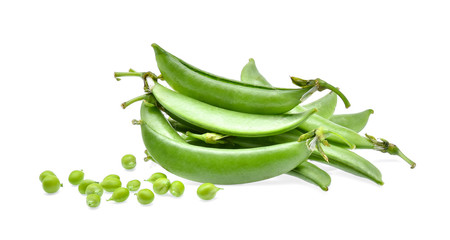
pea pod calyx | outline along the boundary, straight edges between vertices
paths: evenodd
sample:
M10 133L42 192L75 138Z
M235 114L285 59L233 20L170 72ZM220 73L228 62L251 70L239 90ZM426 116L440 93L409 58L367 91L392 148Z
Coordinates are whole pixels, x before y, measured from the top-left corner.
M307 97L316 91L322 91L326 89L328 89L336 93L341 99L344 103L346 108L350 108L350 103L348 99L346 97L338 88L333 86L325 81L319 78L318 78L311 80L306 80L296 77L291 76L291 79L294 84L302 88L310 88L310 91L302 97L305 98Z
M415 168L416 164L404 154L401 151L396 145L391 143L385 139L381 138L379 140L371 135L365 134L368 139L374 144L374 149L384 153L388 153L392 155L396 155L400 157L410 165L411 169Z

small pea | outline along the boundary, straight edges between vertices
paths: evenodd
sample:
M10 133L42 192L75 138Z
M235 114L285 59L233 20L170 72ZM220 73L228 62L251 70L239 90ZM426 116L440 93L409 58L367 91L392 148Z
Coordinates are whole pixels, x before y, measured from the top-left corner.
M88 195L87 195L86 199L86 203L89 207L94 208L99 206L101 201L101 199L99 195L97 194L90 194Z
M116 174L109 174L111 175L107 175L103 180L107 179L108 178L114 178L120 180L120 176L119 176Z
M136 158L135 156L130 154L127 154L123 156L121 160L122 166L126 169L133 169L136 165Z
M69 182L73 185L78 185L84 178L84 174L83 170L75 170L71 172L68 178Z
M151 204L149 203L153 202L154 198L155 197L153 192L149 189L142 189L137 193L134 194L138 196L137 197L138 202L144 205Z
M197 194L201 199L206 200L210 200L214 198L218 190L224 190L221 188L216 187L214 184L210 183L205 183L201 185L200 185L197 190Z
M163 195L167 193L169 189L171 184L169 180L166 178L158 178L153 184L153 190L156 194Z
M52 172L53 171L48 170L44 171L40 174L39 179L42 183L45 177L50 175L55 176L57 176Z
M179 197L184 193L185 187L183 183L179 181L175 181L171 183L170 188L169 190L172 195L176 197Z
M151 182L153 184L157 179L162 178L167 178L167 176L163 173L158 172L153 174L152 174L149 179L145 180L146 181Z
M49 175L45 177L42 182L42 186L45 192L50 193L54 193L58 191L62 185L57 177L53 175Z
M78 189L81 194L85 194L86 193L86 189L90 184L95 183L99 183L93 180L87 179L83 179L85 180L82 180L78 186Z
M104 190L108 192L114 192L116 189L121 187L122 185L121 181L115 178L112 177L104 179L101 183L100 183Z
M118 187L120 188L115 189L110 199L106 200L109 201L122 202L126 200L129 196L130 193L128 189L123 187Z
M141 184L139 180L132 180L127 183L127 188L131 191L137 191L140 187Z
M88 185L85 191L85 193L86 195L95 194L99 195L100 197L102 196L104 191L102 187L99 183L92 183Z

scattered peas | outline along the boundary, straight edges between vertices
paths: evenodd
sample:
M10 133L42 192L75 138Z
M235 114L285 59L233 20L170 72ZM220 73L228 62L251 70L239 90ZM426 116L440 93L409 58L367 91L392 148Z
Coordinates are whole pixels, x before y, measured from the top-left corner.
M101 199L99 195L97 194L90 194L88 195L87 195L86 199L86 203L89 207L94 208L99 206L101 201Z
M151 183L153 184L157 179L162 178L167 178L167 176L163 173L158 172L153 174L152 174L150 178L144 181L152 182Z
M175 181L171 183L169 190L172 195L176 197L180 197L184 192L185 188L183 183L179 181Z
M54 193L58 191L62 185L59 180L55 175L49 175L45 177L42 182L42 186L45 192L50 193Z
M139 180L132 180L127 183L127 188L131 191L137 191L140 187L141 184Z
M158 178L153 184L153 190L156 194L163 195L167 193L169 189L171 184L169 180L166 178Z
M71 172L68 178L69 182L73 185L78 185L84 178L84 172L81 170L75 170Z
M55 176L57 176L52 172L53 171L48 170L44 171L40 174L39 179L42 183L45 177L50 175Z
M115 189L110 199L106 200L109 201L122 202L126 200L129 196L130 193L128 189L123 187L118 187L120 188Z
M114 178L120 180L120 176L119 176L116 174L109 174L111 175L107 175L103 180L107 179L108 178Z
M136 165L136 157L134 155L130 154L127 154L123 156L121 160L122 166L126 169L133 169Z
M95 194L99 195L100 197L102 196L104 191L102 187L99 183L92 183L88 185L85 191L85 193L86 195Z
M200 185L197 190L197 194L201 199L206 200L210 200L214 198L218 190L224 190L221 188L216 187L214 184L210 183L205 183L201 185Z
M110 178L106 178L100 183L103 189L108 192L114 192L116 189L121 187L122 185L121 181L119 179L112 177L108 177Z
M134 194L138 196L137 197L138 202L144 205L150 204L154 199L154 193L149 189L142 189L137 193Z
M78 189L81 194L85 194L86 193L86 189L90 184L95 183L99 183L93 180L87 179L83 179L85 180L82 180L78 186Z

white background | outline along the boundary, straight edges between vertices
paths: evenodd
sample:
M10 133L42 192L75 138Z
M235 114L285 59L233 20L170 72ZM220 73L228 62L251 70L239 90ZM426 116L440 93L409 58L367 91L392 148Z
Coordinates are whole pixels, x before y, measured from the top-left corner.
M445 1L280 1L273 3L262 1L228 1L221 3L206 1L79 1L70 2L64 1L2 1L0 8L1 35L0 54L2 77L0 82L1 114L0 123L1 157L1 239L154 239L158 238L181 239L279 238L328 239L448 239L449 208L448 185L449 159L448 154L448 97L450 56L449 7ZM372 161L382 172L385 185L379 186L369 181L323 165L333 179L329 192L290 176L283 176L252 184L225 186L213 201L202 201L194 194L199 183L181 179L186 185L186 193L180 198L158 195L150 206L140 206L132 194L126 202L118 204L104 201L111 194L105 194L99 209L88 209L84 197L66 179L71 170L83 169L87 178L98 180L111 173L119 174L125 182L134 179L141 180L162 169L142 160L144 147L141 140L139 128L130 124L131 120L139 117L138 104L122 111L120 103L143 93L140 79L129 78L117 83L113 77L113 71L126 71L131 67L139 71L158 71L151 46L155 42L191 64L208 71L235 79L239 78L241 69L250 57L254 58L260 71L276 86L290 87L289 75L307 78L319 77L340 87L353 104L347 111L340 102L336 112L357 112L371 107L375 112L364 132L393 141L418 164L413 171L398 157L366 150L357 152ZM48 169L54 171L65 185L57 194L49 195L42 190L38 177L41 172ZM133 172L121 168L120 158L128 152L138 156L138 166ZM170 180L180 179L168 173Z

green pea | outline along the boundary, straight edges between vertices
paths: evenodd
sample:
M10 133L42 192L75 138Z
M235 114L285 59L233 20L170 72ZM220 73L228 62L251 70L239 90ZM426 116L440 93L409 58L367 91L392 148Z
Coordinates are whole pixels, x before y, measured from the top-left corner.
M185 187L183 183L179 181L175 181L171 183L170 188L169 190L172 195L176 197L179 197L184 193Z
M167 178L167 176L163 173L158 172L153 174L152 174L150 178L144 181L152 182L151 183L153 184L157 179L162 178Z
M154 193L149 189L141 189L137 194L136 192L138 202L144 205L150 204L154 199Z
M69 182L73 185L78 185L84 178L84 174L83 170L75 170L71 172L68 178Z
M62 185L57 177L53 175L49 175L45 177L42 182L42 186L45 192L50 193L54 193L58 191Z
M123 187L118 187L120 188L115 189L110 199L106 200L109 201L122 202L126 200L129 196L130 193L128 189Z
M86 195L95 194L99 195L100 197L102 196L104 191L102 187L99 183L90 183L92 184L88 185L85 191L85 193Z
M94 208L99 206L101 201L101 199L99 195L97 194L90 194L88 195L87 195L86 199L86 203L89 207Z
M140 187L141 184L139 180L132 180L127 183L127 188L131 191L137 191Z
M116 189L121 187L122 185L121 181L120 180L116 178L110 177L111 178L106 178L100 183L104 190L108 192L114 192Z
M171 184L169 180L166 178L158 178L153 184L153 190L156 194L163 195L167 193L169 189Z
M50 175L55 176L57 176L52 172L53 171L48 170L44 171L40 174L39 179L42 183L45 177Z
M197 190L197 194L201 199L206 200L210 200L214 198L218 190L224 190L221 188L216 187L214 184L210 183L205 183L201 185L200 185L198 189Z
M87 179L83 179L85 180L82 180L78 186L78 189L81 194L85 194L86 193L86 189L90 184L95 183L99 183L93 180Z
M107 179L108 178L114 178L120 180L120 176L119 176L116 174L109 174L111 175L107 175L103 180Z
M127 154L123 156L121 160L122 166L126 169L133 169L136 165L136 158L135 156L130 154Z

